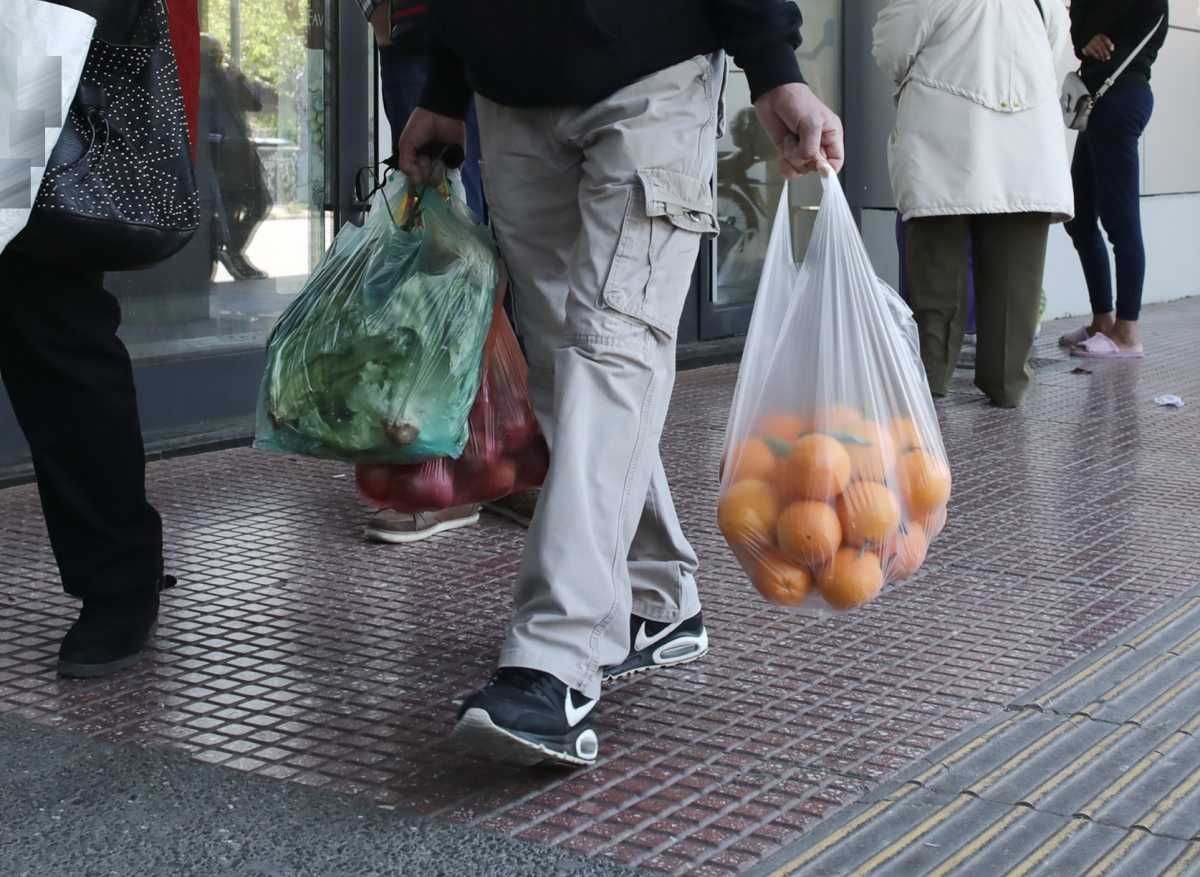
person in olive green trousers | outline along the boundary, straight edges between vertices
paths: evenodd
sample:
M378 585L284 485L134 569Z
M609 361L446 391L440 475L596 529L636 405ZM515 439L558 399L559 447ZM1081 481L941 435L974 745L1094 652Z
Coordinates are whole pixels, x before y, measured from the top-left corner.
M907 223L904 259L909 280L908 298L918 322L922 358L933 395L946 394L962 349L967 313L968 272L973 269L976 326L975 383L997 406L1012 407L1020 403L1030 381L1026 364L1038 327L1049 222L1047 214L1016 213L973 216L967 215L916 219ZM964 253L970 246L971 260Z
M973 270L977 334L975 383L997 406L1014 407L1022 401L1032 378L1026 363L1036 334L1050 224L1071 218L1074 206L1063 125L1057 99L1056 58L1069 50L1069 19L1062 0L998 4L987 0L892 0L881 12L875 30L874 54L881 68L897 85L898 122L890 146L890 169L897 205L905 222L908 295L920 333L921 351L932 393L946 393L961 349L967 312L968 271Z

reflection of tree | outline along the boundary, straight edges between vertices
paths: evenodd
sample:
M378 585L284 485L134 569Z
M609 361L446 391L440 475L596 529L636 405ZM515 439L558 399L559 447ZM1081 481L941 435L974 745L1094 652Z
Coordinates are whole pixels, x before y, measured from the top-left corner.
M284 104L291 106L295 104L303 83L296 73L304 70L306 58L305 37L308 18L308 0L242 0L239 4L241 70L252 79L260 81L277 93ZM203 29L229 47L232 36L231 19L231 0L201 0L201 17ZM295 114L281 114L270 108L252 119L254 134L280 137L294 143L300 140L298 119Z

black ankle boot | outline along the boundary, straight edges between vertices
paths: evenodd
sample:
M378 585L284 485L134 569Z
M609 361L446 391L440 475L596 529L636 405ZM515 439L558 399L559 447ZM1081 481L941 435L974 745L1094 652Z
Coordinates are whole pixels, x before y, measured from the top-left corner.
M141 659L146 645L156 628L160 592L175 585L175 579L165 575L153 589L109 601L84 601L79 617L62 641L57 670L60 676L72 678L94 678L114 673L132 666Z

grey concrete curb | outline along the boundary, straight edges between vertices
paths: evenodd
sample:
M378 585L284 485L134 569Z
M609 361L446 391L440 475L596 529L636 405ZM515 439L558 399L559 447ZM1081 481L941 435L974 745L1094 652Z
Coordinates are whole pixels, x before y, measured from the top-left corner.
M306 877L310 875L408 875L460 877L471 875L570 875L574 877L614 877L636 873L604 860L589 860L482 831L398 811L380 809L352 799L284 782L276 782L194 762L182 754L105 745L72 733L42 727L10 716L0 716L0 875L204 875L208 877Z

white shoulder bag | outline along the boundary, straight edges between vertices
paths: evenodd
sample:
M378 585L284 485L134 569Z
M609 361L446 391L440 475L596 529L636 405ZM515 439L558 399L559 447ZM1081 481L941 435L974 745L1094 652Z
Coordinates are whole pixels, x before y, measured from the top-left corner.
M1117 70L1107 79L1094 95L1090 92L1079 71L1069 73L1062 84L1061 101L1065 124L1071 129L1081 131L1086 130L1092 112L1096 104L1111 88L1117 80L1141 53L1165 21L1166 16L1163 16Z

